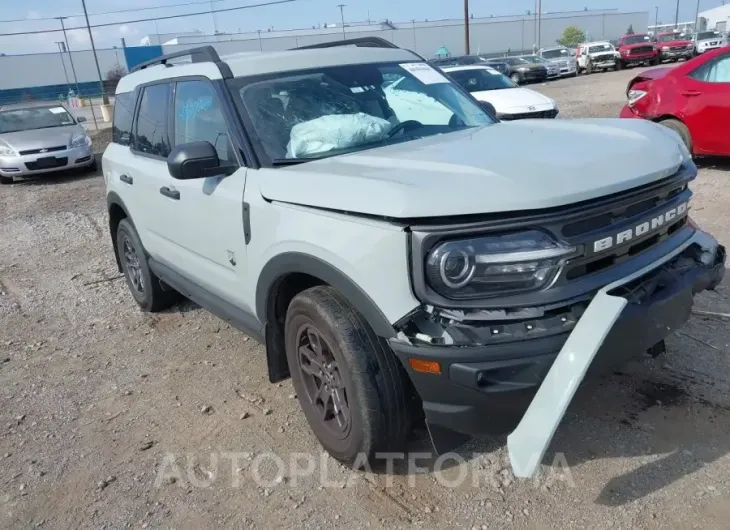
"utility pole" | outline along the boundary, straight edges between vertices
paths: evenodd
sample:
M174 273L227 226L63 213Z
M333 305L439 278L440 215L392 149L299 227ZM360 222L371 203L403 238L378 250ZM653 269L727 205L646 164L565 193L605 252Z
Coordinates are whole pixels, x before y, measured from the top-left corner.
M65 27L64 19L68 17L57 17L61 25L64 38L65 46L66 50L68 53L73 77L76 88L76 92L77 98L81 96L76 72L71 51L69 46L68 39ZM98 125L93 107L93 103L90 107L91 107L92 116L96 130L98 130Z
M468 0L464 0L464 15L465 37L465 54L468 55L470 54L470 37L469 14L469 4Z
M214 35L217 35L218 33L217 23L214 6L213 4L214 0L210 0L212 18L214 30Z
M542 23L541 16L541 0L537 0L537 50L534 51L536 51L540 49L541 45L541 21Z
M655 34L658 33L658 24L659 24L658 20L659 6L655 6Z
M676 30L678 27L679 14L679 10L680 0L677 0L676 5L675 18L675 22L674 26Z
M261 36L261 29L257 30L258 34L258 38L260 47L260 51L263 51Z
M56 43L59 49L59 53L61 58L65 76L67 86L70 84L63 54L64 49L65 45L62 41L58 41L54 42Z
M700 5L700 0L697 0L696 12L695 19L695 23L694 30L695 34L697 33L698 29L698 24Z
M342 26L343 40L347 39L346 38L345 26L344 15L344 10L345 4L339 4L338 6L341 12L341 20Z
M416 52L417 50L416 51L417 46L416 33L415 19L412 19L413 30L413 34L414 46L413 51Z
M98 75L101 89L102 93L102 101L103 105L109 105L109 101L108 96L104 90L102 74L101 73L91 28L89 22L88 15L85 3L85 0L81 0L86 22L93 54Z

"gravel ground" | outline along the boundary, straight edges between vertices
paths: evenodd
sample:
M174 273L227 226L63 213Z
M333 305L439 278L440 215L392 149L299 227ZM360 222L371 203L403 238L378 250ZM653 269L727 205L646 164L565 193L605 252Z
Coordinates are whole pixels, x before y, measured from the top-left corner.
M216 527L315 528L414 527L491 528L512 526L536 528L602 528L639 527L726 528L730 515L730 360L730 327L722 320L696 317L667 341L668 353L656 359L639 359L615 373L581 389L556 435L537 480L516 480L508 469L503 439L479 439L459 451L465 462L419 459L420 473L398 461L391 472L351 473L323 456L302 415L290 384L269 385L263 348L189 302L156 316L139 312L115 268L107 228L103 180L97 175L71 175L0 187L0 528L195 528ZM624 99L624 89L634 70L559 81L534 88L559 100L563 118L617 116ZM730 190L729 162L702 161L692 216L730 246L730 220L725 213ZM700 295L698 309L730 312L730 289L727 281L715 292ZM314 455L314 474L299 476L307 460L290 460L295 452ZM414 434L413 453L429 448L423 432Z

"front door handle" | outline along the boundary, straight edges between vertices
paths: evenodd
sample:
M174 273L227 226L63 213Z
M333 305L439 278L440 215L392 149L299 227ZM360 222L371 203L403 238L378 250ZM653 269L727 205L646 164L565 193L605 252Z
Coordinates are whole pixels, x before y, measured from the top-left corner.
M179 200L180 198L180 192L177 190L171 189L165 186L161 187L159 191L163 195L175 200Z
M133 185L133 178L125 174L123 174L119 177L122 182L123 182L130 185Z
M682 95L687 96L698 96L702 94L700 91L692 90L682 91Z

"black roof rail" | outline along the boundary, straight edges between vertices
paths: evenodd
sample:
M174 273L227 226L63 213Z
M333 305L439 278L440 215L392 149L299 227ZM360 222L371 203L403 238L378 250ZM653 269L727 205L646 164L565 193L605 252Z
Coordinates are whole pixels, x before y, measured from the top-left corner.
M173 66L167 61L177 58L190 56L192 63L212 62L217 65L221 73L224 78L232 78L233 76L229 66L221 60L216 50L213 46L208 45L166 54L151 60L138 64L131 69L130 73L136 72L152 66L158 65Z
M391 42L383 38L371 36L372 37L365 37L333 41L298 47L293 49L297 50L314 49L348 46L385 48L398 49L400 48Z

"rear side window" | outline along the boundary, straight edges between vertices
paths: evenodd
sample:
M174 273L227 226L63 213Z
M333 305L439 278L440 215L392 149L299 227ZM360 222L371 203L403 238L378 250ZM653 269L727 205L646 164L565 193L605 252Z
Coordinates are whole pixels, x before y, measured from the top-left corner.
M112 134L112 142L126 146L130 145L131 139L135 100L133 91L127 93L117 94L115 99Z
M695 80L710 83L730 83L730 54L725 54L719 56L708 62L690 74L690 77L694 78Z
M156 156L167 157L171 151L167 127L168 106L170 85L166 83L146 86L142 94L137 117L133 144L136 151Z

